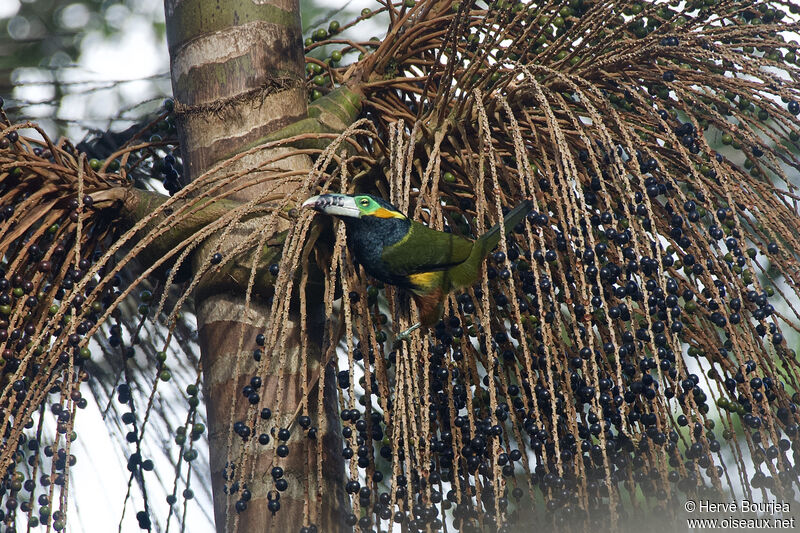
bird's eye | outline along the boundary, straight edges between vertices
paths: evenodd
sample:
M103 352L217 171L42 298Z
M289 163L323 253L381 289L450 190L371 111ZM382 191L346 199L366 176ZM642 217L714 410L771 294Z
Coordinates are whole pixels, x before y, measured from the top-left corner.
M365 207L369 205L369 200L367 199L361 199L360 202L361 206L363 206Z

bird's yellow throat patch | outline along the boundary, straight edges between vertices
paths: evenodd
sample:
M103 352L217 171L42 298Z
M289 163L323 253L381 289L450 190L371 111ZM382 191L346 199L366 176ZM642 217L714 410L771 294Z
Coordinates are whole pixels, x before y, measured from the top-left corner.
M397 212L390 211L382 207L380 207L373 212L369 214L379 218L385 218L383 219L392 218L398 218L403 219L406 217L402 214Z

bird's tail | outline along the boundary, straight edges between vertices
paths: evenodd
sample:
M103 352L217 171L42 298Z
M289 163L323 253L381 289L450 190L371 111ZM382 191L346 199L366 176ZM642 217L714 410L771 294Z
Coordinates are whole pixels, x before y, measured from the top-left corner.
M491 228L476 241L484 257L499 243L501 236L501 230L504 225L506 235L511 232L514 227L521 222L524 218L532 209L532 204L528 199L519 204L505 215L502 225L498 223Z
M500 242L502 226L504 226L506 235L518 224L519 224L532 209L532 203L526 200L514 208L505 216L502 224L496 224L474 242L469 258L465 261L453 267L447 271L449 278L449 290L463 288L475 283L483 261L491 250Z

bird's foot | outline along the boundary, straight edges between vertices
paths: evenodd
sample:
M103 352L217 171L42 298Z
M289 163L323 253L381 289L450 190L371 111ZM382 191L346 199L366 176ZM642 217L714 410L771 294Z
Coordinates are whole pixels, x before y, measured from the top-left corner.
M397 348L401 345L403 341L410 341L410 334L417 329L421 328L421 323L418 322L412 326L397 335L393 344L393 348Z

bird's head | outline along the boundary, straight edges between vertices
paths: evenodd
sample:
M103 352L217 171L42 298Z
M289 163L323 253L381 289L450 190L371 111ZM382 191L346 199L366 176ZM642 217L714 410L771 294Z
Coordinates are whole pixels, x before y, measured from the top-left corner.
M363 219L371 217L383 219L406 219L407 217L390 204L384 200L368 194L350 195L330 193L311 197L301 205L305 208L311 208L318 212L347 219Z

